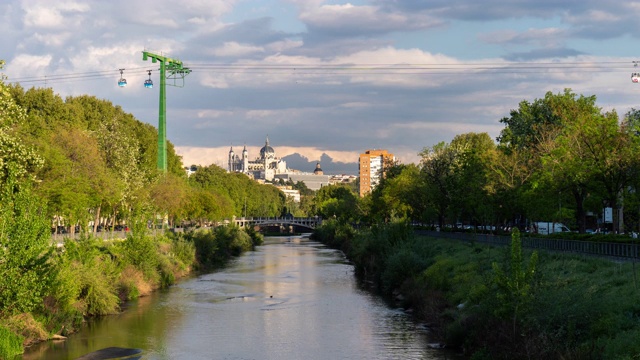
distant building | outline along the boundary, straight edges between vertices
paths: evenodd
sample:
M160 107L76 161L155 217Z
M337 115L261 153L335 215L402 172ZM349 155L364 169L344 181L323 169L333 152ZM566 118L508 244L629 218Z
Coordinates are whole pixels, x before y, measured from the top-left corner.
M276 179L281 179L286 182L290 181L294 183L302 182L311 190L316 191L325 186L329 185L329 175L315 175L310 173L290 172L289 173L281 174L276 175Z
M315 174L313 175L323 175L323 171L320 166L320 164L321 163L317 162L316 167L313 173Z
M291 197L292 198L294 202L299 203L301 198L300 191L298 190L291 189L291 187L289 186L278 186L278 190L279 188L287 197Z
M387 152L387 150L368 150L359 156L360 193L361 198L366 194L369 193L379 184L381 176L384 174L384 167L396 160L393 154Z
M242 152L241 156L235 154L232 146L229 152L228 159L228 172L237 172L246 174L257 180L273 181L276 175L286 173L287 169L286 161L276 157L275 150L270 146L268 137L266 137L265 146L263 146L260 151L260 156L253 160L249 160L248 152L245 146Z
M329 179L329 183L332 185L342 184L346 184L351 183L357 180L358 177L356 175L342 174L340 175L331 175Z

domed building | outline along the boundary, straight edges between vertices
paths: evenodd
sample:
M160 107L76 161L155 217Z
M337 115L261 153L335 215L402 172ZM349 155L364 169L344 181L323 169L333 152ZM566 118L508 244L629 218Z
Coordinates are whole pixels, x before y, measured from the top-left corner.
M273 181L273 180L277 174L282 174L287 172L287 166L285 161L277 157L274 149L270 145L268 135L265 144L260 150L260 156L253 160L249 160L248 153L245 145L241 157L233 153L233 146L230 150L228 159L228 171L244 173L255 179L260 180Z
M315 170L313 172L314 175L323 175L323 171L320 166L320 162L317 162Z

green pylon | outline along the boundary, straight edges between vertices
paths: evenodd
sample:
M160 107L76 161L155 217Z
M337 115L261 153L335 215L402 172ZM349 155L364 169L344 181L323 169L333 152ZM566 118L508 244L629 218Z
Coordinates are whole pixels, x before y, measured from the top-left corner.
M157 169L164 173L167 173L167 157L166 134L166 78L174 80L173 84L168 85L183 87L176 84L176 80L182 80L182 86L184 83L184 77L192 71L184 66L181 61L170 58L145 51L143 51L143 61L147 61L150 57L153 63L160 62L160 75L159 108L158 141Z

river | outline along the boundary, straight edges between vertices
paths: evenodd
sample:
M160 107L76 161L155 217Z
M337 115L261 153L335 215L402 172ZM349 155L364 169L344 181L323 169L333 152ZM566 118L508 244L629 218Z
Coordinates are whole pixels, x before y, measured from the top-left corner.
M429 348L429 330L415 322L403 310L390 307L382 299L359 286L353 274L353 266L346 261L342 253L302 237L274 237L265 239L265 244L233 261L228 267L212 273L182 280L176 286L130 303L122 313L89 322L82 330L61 342L48 342L29 349L23 356L24 360L47 359L74 359L103 348L114 347L136 349L140 353L126 359L292 359L453 359L451 353Z

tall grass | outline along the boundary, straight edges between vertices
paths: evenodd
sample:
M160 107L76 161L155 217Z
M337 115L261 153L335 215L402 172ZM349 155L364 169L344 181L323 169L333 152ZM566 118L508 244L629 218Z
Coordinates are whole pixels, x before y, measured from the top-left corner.
M21 336L14 333L6 327L0 325L0 359L13 359L14 357L23 353L23 344L24 338Z

